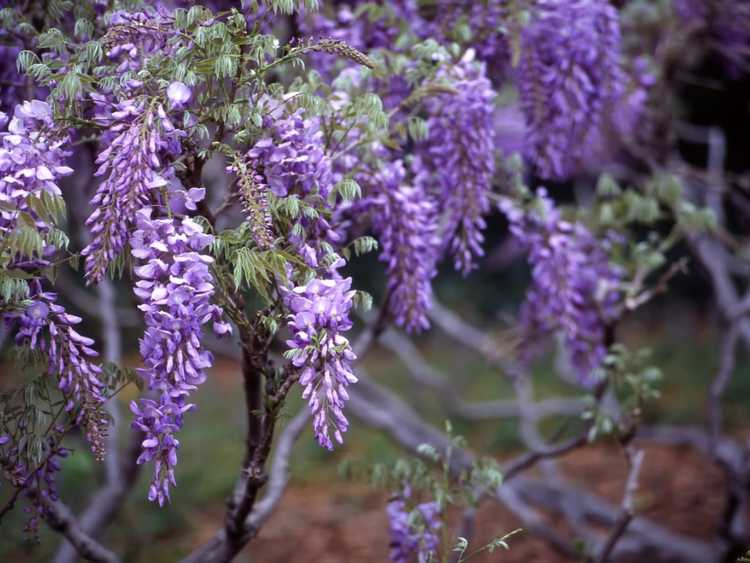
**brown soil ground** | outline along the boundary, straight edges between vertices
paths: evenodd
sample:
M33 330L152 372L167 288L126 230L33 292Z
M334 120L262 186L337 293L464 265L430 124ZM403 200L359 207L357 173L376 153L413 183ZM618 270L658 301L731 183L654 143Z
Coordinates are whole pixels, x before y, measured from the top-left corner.
M237 560L256 563L272 563L292 561L306 561L320 563L382 563L388 560L388 537L384 494L362 486L337 484L334 491L317 487L290 487L273 517ZM674 531L708 539L713 535L723 507L724 481L721 472L688 448L645 445L646 454L637 501L640 512ZM575 452L562 459L561 464L566 475L589 490L619 504L626 474L625 464L621 454L614 448L603 446ZM543 542L525 532L510 538L511 551L473 559L476 563L488 561L561 563L571 561L560 556ZM506 510L492 502L484 502L478 514L474 545L478 546L495 535L521 527L520 522ZM206 532L195 538L196 544L205 540L220 520L220 513L201 517L201 528Z

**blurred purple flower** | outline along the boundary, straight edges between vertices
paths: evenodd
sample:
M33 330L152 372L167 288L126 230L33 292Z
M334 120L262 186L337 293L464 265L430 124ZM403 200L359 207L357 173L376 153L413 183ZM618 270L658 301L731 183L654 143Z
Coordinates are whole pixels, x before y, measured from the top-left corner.
M440 240L437 236L437 208L429 194L425 193L421 185L410 186L405 183L406 172L401 161L396 160L375 173L369 175L370 193L367 202L373 216L373 227L381 246L380 260L386 263L388 287L390 291L388 305L396 323L410 332L418 332L429 327L428 313L432 296L431 281L437 273L436 265L440 247Z
M411 494L407 486L402 494L394 497L388 502L387 509L391 539L390 548L390 560L395 563L409 563L413 561L415 556L419 563L434 561L437 556L440 543L438 532L442 525L440 518L440 511L437 502L427 502L419 504L411 511L407 509L407 500ZM414 512L420 522L420 527L415 526Z
M531 23L523 29L521 40L521 57L519 75L522 106L526 115L527 124L526 155L534 163L541 177L560 179L573 173L585 149L587 137L599 126L605 107L620 96L623 88L623 77L620 58L620 30L617 10L607 0L541 0L536 4Z
M437 75L456 90L457 94L446 94L428 101L427 106L430 116L428 122L429 138L417 147L417 155L413 162L416 187L424 193L434 193L446 220L442 230L443 243L452 252L456 269L466 274L476 267L475 259L483 254L482 244L485 238L482 232L486 225L484 216L490 209L489 199L495 167L494 134L494 103L495 93L484 73L484 66L467 59L459 65L442 69Z
M504 200L500 207L509 220L511 233L529 250L528 260L531 266L532 284L521 312L521 322L526 346L538 341L539 337L554 331L561 331L572 364L584 384L593 384L593 371L599 367L607 352L606 333L607 327L618 315L619 286L624 272L609 262L606 243L599 242L583 224L566 222L544 190L540 189L537 195L537 208L527 213L510 200Z
M184 83L177 81L173 81L169 86L167 90L167 96L170 102L170 109L180 109L184 108L191 97L191 91Z

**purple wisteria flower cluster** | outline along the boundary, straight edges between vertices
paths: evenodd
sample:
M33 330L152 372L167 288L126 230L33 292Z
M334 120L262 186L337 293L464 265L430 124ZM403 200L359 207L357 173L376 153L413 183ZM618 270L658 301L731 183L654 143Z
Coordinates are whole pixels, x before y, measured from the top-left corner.
M86 278L89 283L96 283L103 277L108 266L119 257L126 244L130 228L135 220L136 212L155 198L154 192L167 186L170 173L169 159L180 153L180 142L183 132L175 128L160 102L142 97L113 104L104 96L92 95L97 106L96 122L106 128L110 137L107 147L97 156L98 168L95 175L105 177L91 202L95 209L86 221L93 240L81 253L86 259Z
M395 323L410 332L417 332L429 328L428 312L430 308L432 295L431 282L437 272L436 266L441 242L437 234L437 206L421 184L411 186L406 183L406 170L401 160L396 160L370 176L371 192L366 203L372 214L373 227L381 246L380 260L385 262L387 270L387 283L390 293L388 305Z
M573 172L587 145L587 138L600 124L604 110L620 96L624 79L620 59L620 30L617 10L607 0L541 0L536 3L531 23L523 29L521 40L521 58L518 78L522 104L527 122L526 156L536 165L539 174L546 178L564 178Z
M293 193L304 195L318 192L323 199L327 198L332 187L331 161L324 151L323 134L316 120L305 119L304 110L298 110L292 114L275 120L268 120L264 125L271 129L272 134L257 141L247 153L248 158L261 167L270 189L278 198Z
M471 0L437 0L431 12L433 17L425 20L418 25L412 24L414 31L422 38L434 38L443 44L460 39L467 41L466 32L471 33L470 44L476 52L478 59L486 63L493 71L493 77L500 77L508 65L509 57L509 48L505 29L509 9L508 0L483 0L479 2Z
M345 387L357 381L352 370L352 363L356 357L347 338L342 334L352 327L350 316L354 293L351 289L351 278L338 278L330 279L314 279L291 290L282 289L284 301L290 312L288 326L293 336L287 342L292 365L300 371L300 384L304 387L303 398L308 400L313 416L313 429L319 444L333 450L333 438L339 443L343 443L343 434L348 428L348 421L342 409L349 397Z
M584 384L592 384L594 372L601 364L607 352L606 332L608 324L614 321L618 315L619 287L624 273L609 260L606 243L600 242L582 223L565 221L544 189L539 189L534 208L525 212L509 199L501 202L501 208L508 218L511 232L528 250L528 260L531 267L532 283L521 311L521 323L524 333L524 343L538 341L539 337L554 331L561 332L573 367Z
M441 69L437 78L446 80L458 93L444 95L429 101L428 139L418 147L413 166L416 187L426 193L434 193L446 220L442 228L443 243L453 255L456 269L466 274L476 267L475 258L482 256L483 230L486 225L484 217L490 210L489 196L495 171L494 152L494 103L495 93L485 75L484 65L473 63L469 55L461 64Z
M330 253L328 249L337 247L341 239L324 215L330 212L331 205L328 199L333 187L332 161L325 152L323 134L317 120L306 119L301 109L290 115L268 122L271 134L257 141L246 155L249 163L274 195L281 198L294 195L316 211L313 215L302 213L289 234L289 240L309 267L315 269L330 269L325 260ZM330 256L328 263L336 262L336 256Z
M440 544L439 531L442 525L439 506L437 502L426 502L416 505L413 511L407 510L407 501L411 493L407 486L403 494L394 497L388 502L387 510L391 540L390 545L390 559L395 563L409 563L415 560L419 563L425 563L436 560ZM421 522L421 532L414 524L411 514L416 511Z
M65 308L57 303L57 293L43 291L40 280L36 279L31 282L30 304L18 312L12 312L5 315L6 322L14 325L17 330L15 340L18 345L25 345L46 355L49 375L57 378L59 388L66 400L65 409L72 412L78 406L77 422L83 429L92 451L98 460L104 457L104 441L107 431L107 420L100 411L100 407L106 400L101 368L94 360L99 354L93 349L94 341L76 331L74 326L81 322L81 318L66 312Z
M53 126L50 106L45 101L33 100L17 105L13 117L8 124L8 132L0 132L0 204L0 234L7 237L17 226L22 214L34 218L34 226L37 231L44 232L50 227L41 220L30 204L30 199L41 197L44 193L57 197L62 193L59 186L60 179L71 174L74 170L65 164L70 153L64 148L69 140L67 135L60 135ZM0 112L0 127L5 120L5 115Z
M106 56L117 63L116 72L120 74L138 71L145 65L148 57L154 54L160 54L169 55L180 46L174 40L168 45L169 40L175 37L172 28L171 10L159 2L156 4L157 10L153 12L128 12L119 10L112 13L104 43L107 49Z
M287 326L292 335L287 353L294 368L298 370L304 398L308 400L313 416L313 427L318 443L331 450L334 440L341 443L349 424L342 410L348 397L346 386L357 381L350 366L355 357L348 340L342 335L353 326L350 316L354 293L351 289L351 278L343 278L338 271L345 263L336 251L342 236L334 230L325 216L333 210L329 197L333 188L332 164L324 149L323 134L316 120L305 119L302 110L290 115L276 119L271 128L271 135L258 140L246 155L256 187L267 187L276 198L297 197L314 213L302 212L290 229L288 239L315 277L311 280L296 286L291 279L289 287L281 287L284 304L289 312ZM235 174L241 171L235 166Z
M393 49L395 45L399 30L399 23L414 21L418 18L416 3L412 0L382 3L382 17L372 19L366 10L359 9L365 2L361 0L328 6L328 10L309 13L300 12L298 19L299 28L304 35L317 39L330 39L342 42L364 53L379 48ZM314 68L329 80L335 76L337 69L352 65L350 61L337 56L321 52L312 52L308 55Z
M14 486L22 490L26 501L24 512L28 515L24 531L32 536L36 536L40 523L40 519L49 514L48 502L55 502L59 500L57 477L60 471L62 460L70 455L71 450L59 445L58 436L54 435L48 436L45 442L46 450L40 464L30 467L28 461L24 461L20 454L18 445L8 434L0 434L0 467L3 473ZM64 429L58 425L54 429L55 434L60 435Z
M102 418L99 408L104 400L104 387L101 381L101 369L93 360L97 355L91 339L83 336L72 327L82 322L79 317L70 314L58 303L56 293L43 291L39 270L49 264L49 259L56 249L50 244L45 244L31 256L14 255L6 267L28 273L29 301L22 307L6 313L4 319L16 329L16 343L44 353L47 357L49 375L57 377L58 385L66 400L66 410L72 411L76 406L80 407L77 421L84 430L93 452L99 458L103 457L107 422ZM6 132L0 133L0 201L3 205L0 214L0 235L5 239L21 226L29 227L29 217L36 232L43 235L53 228L36 213L32 200L43 195L58 197L62 194L58 182L74 171L64 163L70 154L63 148L68 139L66 135L59 135L53 126L50 106L44 102L36 100L17 105ZM21 217L28 218L22 223Z
M214 332L221 335L231 331L230 325L222 320L222 310L210 302L215 290L210 266L214 259L203 253L214 238L189 217L153 219L151 208L143 208L137 214L136 229L131 238L132 254L141 264L134 271L138 278L134 291L142 302L139 307L145 314L146 331L140 342L140 350L145 366L140 372L147 382L150 389L158 394L158 400L146 398L130 406L136 417L132 425L147 434L138 463L154 461L154 476L149 492L149 499L163 505L169 498L169 487L176 484L174 473L179 443L174 434L182 427L182 415L193 407L186 399L206 378L206 371L212 364L212 354L201 347L202 326L213 320Z

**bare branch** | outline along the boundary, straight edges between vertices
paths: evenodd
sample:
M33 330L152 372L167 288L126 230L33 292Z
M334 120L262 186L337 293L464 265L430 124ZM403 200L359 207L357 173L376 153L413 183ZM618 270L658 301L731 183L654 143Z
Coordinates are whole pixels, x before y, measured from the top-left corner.
M635 515L634 498L638 488L638 480L644 456L644 451L628 445L624 448L629 467L629 471L625 486L621 507L622 511L605 542L603 547L597 559L597 563L605 563L610 560L610 556L619 540L621 539Z
M82 558L97 563L118 563L119 559L116 555L94 539L81 528L74 516L66 506L60 502L54 503L44 499L48 511L45 518L50 528L65 536Z
M644 426L639 429L636 435L637 440L652 441L665 444L689 446L705 454L714 456L720 464L730 467L732 471L739 473L745 471L745 454L742 447L732 439L721 436L713 443L709 433L705 429L695 426L657 425L659 426Z
M288 481L288 470L289 460L294 443L306 426L309 419L309 409L303 408L287 425L279 438L274 455L266 493L261 500L254 504L253 510L241 526L243 534L249 539L254 536L271 515L281 499ZM214 537L183 560L183 563L188 563L212 561L230 561L235 555L230 548L231 544L226 528L222 527Z
M736 363L736 352L739 329L737 323L733 323L727 329L722 338L719 369L710 387L707 403L707 421L711 443L712 457L721 433L721 399L731 379Z
M133 432L121 465L117 472L118 478L108 477L105 485L96 492L89 501L88 506L80 516L77 526L87 534L96 537L100 537L104 531L112 522L125 501L136 480L139 468L136 461L140 451L143 438L140 432ZM76 561L76 552L83 556L75 545L68 541L62 543L53 563L70 563Z
M539 461L550 458L559 457L587 444L587 437L584 435L566 441L560 444L544 449L537 450L529 452L509 462L503 466L503 474L506 482L520 473L532 467Z
M549 542L558 550L572 557L577 552L574 547L543 521L542 517L529 504L557 512L564 512L566 506L576 506L587 523L592 526L613 526L621 512L608 502L575 487L566 487L517 475L511 482L506 482L492 495L518 516L526 528ZM422 420L416 412L399 398L373 381L359 369L358 374L360 382L351 389L350 411L365 423L385 431L397 442L417 454L419 445L426 443L443 452L450 444L447 436ZM725 548L723 544L699 541L667 530L650 519L639 516L634 518L613 551L612 558L629 557L637 559L648 556L667 561L679 561L683 563L702 563L719 560ZM456 471L469 467L474 461L472 454L463 449L453 450L452 469ZM590 536L595 536L595 527L589 531Z
M430 317L439 328L466 347L477 352L493 366L511 379L520 375L520 367L510 360L497 342L483 331L473 326L435 300L433 300Z
M720 561L725 549L725 545L715 542L705 542L670 531L650 519L640 516L636 516L614 549L611 557L614 561L620 558L638 560L672 561L683 563L705 563L711 561ZM521 477L506 485L515 488L520 496L530 504L560 514L564 514L564 506L569 503L577 504L584 518L593 525L613 527L621 514L615 506L584 490L574 487L560 487L544 481Z
M309 408L303 407L301 411L287 424L278 441L274 452L268 484L263 498L257 502L246 523L247 527L257 530L264 524L271 515L281 498L288 482L289 474L289 461L293 447L297 439L307 426L310 417Z
M519 402L513 399L476 402L468 402L461 399L450 378L436 368L429 364L410 339L390 328L382 333L379 343L396 353L406 366L411 376L419 383L437 391L450 414L469 420L479 420L518 417L521 412ZM557 415L577 415L583 411L584 403L581 399L560 397L542 400L532 403L529 407L529 413L536 419Z

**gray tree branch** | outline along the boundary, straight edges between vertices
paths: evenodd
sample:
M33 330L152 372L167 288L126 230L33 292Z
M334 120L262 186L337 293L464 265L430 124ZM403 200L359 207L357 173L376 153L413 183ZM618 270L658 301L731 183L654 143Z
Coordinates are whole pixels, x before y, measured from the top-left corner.
M71 544L82 558L95 563L119 563L119 558L82 529L72 512L61 502L53 503L49 501L45 501L48 510L45 519L51 528L64 536Z

